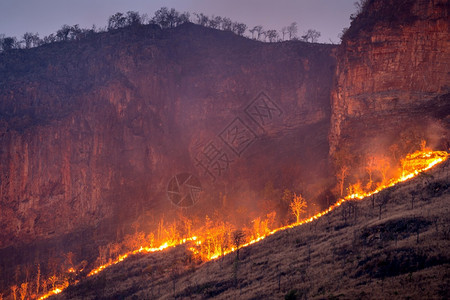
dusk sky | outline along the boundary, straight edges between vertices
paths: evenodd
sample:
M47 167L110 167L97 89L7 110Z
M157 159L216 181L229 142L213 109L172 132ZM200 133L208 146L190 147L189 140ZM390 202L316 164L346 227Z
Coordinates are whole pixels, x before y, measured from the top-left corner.
M202 12L209 16L213 15L232 18L231 20L246 23L250 29L256 25L261 25L266 29L274 29L278 30L292 22L297 22L299 30L298 35L311 28L321 32L320 42L330 43L330 39L335 43L339 42L338 35L344 27L349 27L349 15L355 11L354 4L355 0L222 0L172 0L168 1L156 0L78 0L74 1L60 0L0 0L0 34L21 38L24 32L39 33L40 37L56 32L63 24L73 25L78 24L84 28L89 28L94 24L98 27L105 27L108 17L117 12L136 11L147 14L151 18L157 9L164 6L176 9L181 12L188 11L193 19L193 12Z

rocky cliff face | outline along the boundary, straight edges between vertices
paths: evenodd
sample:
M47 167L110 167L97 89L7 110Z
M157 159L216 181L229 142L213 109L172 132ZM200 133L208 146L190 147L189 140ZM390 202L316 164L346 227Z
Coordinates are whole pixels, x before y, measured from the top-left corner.
M448 139L450 103L450 58L449 1L407 0L398 1L388 0L373 0L368 2L365 9L352 23L344 38L338 53L335 87L332 93L332 113L330 139L330 149L331 155L341 150L353 153L357 160L371 153L387 151L391 147L407 150L408 143L418 145L421 138L436 146L445 147L445 140Z
M183 199L197 204L188 208L191 213L208 213L231 203L250 217L258 208L264 186L300 191L308 199L315 199L332 177L328 165L329 152L334 158L338 152L351 154L353 166L361 166L365 156L375 153L404 152L418 145L422 139L442 148L448 148L450 100L450 66L449 1L371 0L346 34L341 46L307 44L301 42L261 43L219 31L188 24L169 30L148 26L133 27L95 35L84 40L52 44L33 49L0 53L0 265L4 270L12 265L30 263L58 253L72 251L82 258L96 252L96 244L119 238L134 221L145 231L146 225L186 205L173 195L173 179L185 178L186 173L195 176L194 188L201 185L202 192L193 199Z
M15 249L40 240L65 247L64 251L74 251L80 242L74 236L82 237L83 244L87 245L108 235L114 236L122 227L143 216L152 219L177 208L168 199L167 190L170 179L178 173L186 172L195 175L201 183L205 196L198 199L198 207L209 205L218 207L221 192L244 205L256 205L257 194L269 180L277 187L296 188L308 186L329 176L327 164L330 109L329 99L335 62L333 46L291 42L272 44L256 42L232 34L188 24L170 30L163 30L150 26L123 29L94 36L85 40L53 44L29 50L14 51L0 55L0 204L0 248L9 255L17 255ZM213 150L221 152L220 169L211 164L205 169Z

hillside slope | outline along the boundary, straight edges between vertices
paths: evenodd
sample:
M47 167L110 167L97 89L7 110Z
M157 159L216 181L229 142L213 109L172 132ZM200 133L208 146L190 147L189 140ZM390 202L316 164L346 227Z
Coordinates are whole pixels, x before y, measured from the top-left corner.
M449 163L442 165L409 181L383 191L374 197L355 202L348 202L315 222L277 233L254 245L241 249L237 264L235 252L217 260L199 264L183 246L160 253L135 256L70 288L54 299L203 299L207 298L226 299L279 299L289 294L296 295L298 299L445 299L450 291L450 220L449 214L450 204Z
M185 24L176 28L164 30L152 25L125 28L97 34L83 40L57 43L0 54L0 206L0 263L11 275L16 265L34 264L41 259L45 265L49 257L73 251L78 259L86 259L97 254L97 245L121 238L131 230L131 224L146 214L148 223L139 222L140 229L149 233L162 216L176 213L176 208L167 196L167 186L172 177L183 172L194 173L202 183L203 193L195 210L201 213L221 205L222 195L227 195L229 203L253 207L253 201L268 181L275 179L274 185L285 188L312 183L328 177L328 135L330 113L329 96L334 68L333 46L298 42L262 43L225 32L191 24ZM225 164L207 173L197 161L209 148L212 144L228 156ZM232 132L237 124L249 133L249 143L238 149L231 148L223 133L228 129ZM273 118L255 119L254 104L268 103ZM249 203L242 203L241 196L248 193L253 196L246 197ZM12 277L5 279L4 287L13 283Z

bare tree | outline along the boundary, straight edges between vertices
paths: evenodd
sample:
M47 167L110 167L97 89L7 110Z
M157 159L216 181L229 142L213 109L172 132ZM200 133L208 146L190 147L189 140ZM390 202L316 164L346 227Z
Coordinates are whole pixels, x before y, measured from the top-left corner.
M386 193L382 193L377 196L377 200L379 208L379 220L381 220L382 210L387 204L389 200L389 195Z
M178 21L176 25L177 26L181 25L182 24L190 22L190 16L189 12L186 12L179 14Z
M286 28L287 30L288 35L289 33L289 40L291 40L297 37L296 36L296 35L298 31L297 23L295 22L292 23Z
M256 38L258 40L260 40L261 34L262 36L263 28L261 25L256 25L258 26L255 26L252 30L257 33Z
M45 36L42 40L42 44L47 44L54 43L56 40L56 36L53 34L49 34L51 35Z
M378 167L378 171L379 171L382 177L382 183L383 185L387 183L387 175L390 168L390 166L388 158L384 157L380 159L379 159L377 163Z
M233 244L236 250L236 259L239 260L239 251L240 247L244 241L245 236L244 232L240 230L236 230L233 234Z
M68 39L73 40L77 40L81 38L83 33L83 31L79 26L78 24L75 25L70 27L69 36L68 34Z
M182 24L190 21L190 14L186 12L181 14L173 8L170 9L170 11L167 7L163 7L161 8L155 12L154 16L151 21L152 22L160 26L162 29L173 28Z
M37 296L39 294L40 286L40 281L41 273L40 264L38 264L37 267L36 284L36 292Z
M347 166L343 165L344 166L341 166L338 173L338 177L337 179L339 186L340 194L341 198L343 196L344 188L344 183L346 178L348 174L348 170L349 170Z
M266 42L267 34L267 32L266 31L262 31L261 34L263 43L264 42Z
M266 33L266 35L269 40L269 42L275 42L278 38L278 34L276 30L267 30Z
M285 27L282 27L281 31L282 35L282 40L285 40L285 36L288 32L287 26L283 26Z
M306 210L307 205L306 201L301 195L300 193L298 196L295 194L294 193L293 198L290 204L290 208L293 214L295 215L296 219L296 223L299 223L300 219L300 217Z
M230 18L225 18L227 17L223 18L222 17L222 22L221 26L222 30L227 31L231 31L232 29L232 22Z
M126 26L127 22L126 16L119 12L116 13L108 18L108 30L118 29L119 28L124 28L122 27Z
M57 31L56 36L57 40L62 41L67 41L69 37L69 34L71 30L71 26L65 24Z
M13 285L12 287L11 285L12 296L13 294L13 299L16 300L17 298L16 299L16 294L18 287L17 285Z
M126 22L126 26L136 26L142 24L142 19L139 13L135 11L128 11L125 17L126 19L125 24Z
M222 18L219 16L212 16L209 20L208 26L211 28L216 29L218 29L219 28L222 21Z
M153 19L152 17L152 22L160 26L162 29L169 28L169 22L167 16L169 14L169 10L167 7L163 7L156 11L155 11Z
M21 300L25 300L25 299L27 295L28 283L22 283L21 286L19 293L21 298Z
M250 29L249 28L249 32L250 32L252 36L250 37L253 39L255 39L254 34L256 31L256 29L254 28Z
M321 33L314 29L308 29L302 37L301 37L303 41L312 43L316 43L321 35Z
M152 22L158 25L163 29L169 28L170 27L170 23L168 15L169 15L169 10L167 7L163 7L156 11L155 11L153 19L152 17Z
M50 285L51 283L52 289L55 289L56 282L57 282L58 278L55 273L53 276L52 274L52 276L48 278Z
M48 289L48 281L45 279L43 279L42 283L42 287L43 293L47 293Z
M204 26L206 27L209 23L209 19L208 16L207 16L202 13L194 13L194 15L195 15L197 19L196 23L199 25Z
M376 169L375 157L371 156L370 156L365 160L367 160L365 168L369 177L369 180L366 186L366 189L370 191L372 187L373 183L373 173Z
M25 48L28 49L39 45L39 37L38 33L32 34L34 33L27 32L23 35L23 39L25 44Z
M232 25L232 31L236 34L242 36L245 32L247 28L247 25L243 23L235 22Z
M74 265L73 261L75 256L73 252L68 252L68 253L64 255L66 259L65 264L68 269L72 268L73 270Z
M239 268L239 253L240 247L244 241L245 236L242 230L236 230L233 234L233 243L235 247L236 251L236 257L233 266L233 271L234 285L237 286L238 281L237 277Z

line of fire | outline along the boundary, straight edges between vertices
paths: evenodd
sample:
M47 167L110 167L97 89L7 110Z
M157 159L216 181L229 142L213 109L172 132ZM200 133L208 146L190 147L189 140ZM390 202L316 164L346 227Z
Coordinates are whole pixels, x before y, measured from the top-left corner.
M290 199L289 206L291 212L295 219L292 223L278 227L275 221L276 212L270 212L265 216L254 219L246 227L238 228L226 221L217 217L211 218L207 216L204 222L193 220L181 215L179 220L169 224L161 218L158 231L147 234L139 232L129 236L120 244L114 243L99 249L100 256L97 261L98 265L86 271L84 263L76 266L70 261L72 256L68 255L68 264L72 265L64 273L47 278L47 282L51 283L50 290L40 295L38 299L44 299L61 292L70 285L75 285L85 277L95 276L110 266L117 264L136 254L149 253L165 250L169 248L184 245L192 254L192 259L200 263L218 259L239 249L256 243L277 232L312 222L333 211L347 201L369 201L371 197L385 189L419 176L426 176L426 171L446 161L449 154L444 151L434 151L426 147L424 141L420 149L401 158L399 162L400 166L396 171L386 167L386 158L371 158L368 167L368 178L366 182L359 181L347 187L347 195L339 199L325 210L310 215L306 214L307 202L301 195L293 194L289 191L285 191L286 198ZM130 249L122 253L122 249ZM377 183L376 178L382 178Z

